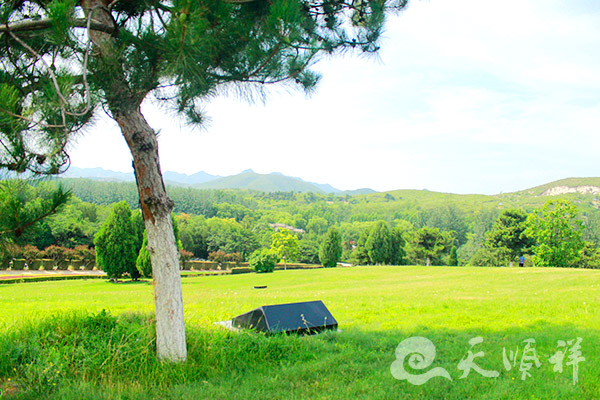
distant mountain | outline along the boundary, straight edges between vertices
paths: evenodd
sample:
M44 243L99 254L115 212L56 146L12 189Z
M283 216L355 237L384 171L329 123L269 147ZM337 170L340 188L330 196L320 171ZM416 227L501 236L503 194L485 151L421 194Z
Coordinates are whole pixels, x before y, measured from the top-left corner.
M108 170L99 167L95 168L80 168L71 166L61 177L68 178L84 178L96 180L119 181L134 181L135 179L133 172L126 173Z
M194 185L195 188L206 189L247 189L268 192L274 192L278 191L285 192L305 192L328 193L320 187L312 183L307 182L300 179L286 176L279 173L264 174L260 174L250 171L235 175L216 179L205 183Z
M344 194L360 194L375 193L370 189L360 189L353 191L343 192L328 184L322 184L304 181L300 178L290 177L278 172L267 174L258 174L251 169L247 169L239 174L225 177L209 174L203 171L190 175L169 171L163 172L163 177L167 185L176 186L189 186L207 189L247 189L267 192L284 191ZM101 168L85 168L72 167L61 177L68 178L82 178L105 181L119 181L130 182L135 180L133 173L128 173L112 171Z
M333 193L338 194L342 192L340 190L335 188L328 184L321 184L312 182L308 182L319 188L322 192L327 193Z
M337 193L335 194L342 195L352 195L350 196L357 195L361 195L377 193L375 190L368 188L359 188L359 189L343 191Z
M94 180L113 181L123 181L127 182L136 180L135 179L133 172L126 173L108 170L101 168L85 168L71 167L60 177L69 178L85 178ZM214 179L220 178L220 176L211 175L203 171L190 175L169 171L167 171L162 174L164 179L167 184L182 185L187 186L207 182Z
M217 179L222 177L220 176L212 175L202 171L191 175L184 174L170 171L165 171L163 175L164 180L170 182L174 182L187 185L193 185L208 182Z

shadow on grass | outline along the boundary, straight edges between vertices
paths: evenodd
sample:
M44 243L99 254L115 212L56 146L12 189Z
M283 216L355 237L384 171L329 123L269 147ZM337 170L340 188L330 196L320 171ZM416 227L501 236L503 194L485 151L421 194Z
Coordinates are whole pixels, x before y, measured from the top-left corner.
M408 331L370 331L353 329L310 336L263 335L252 332L233 333L218 327L188 327L188 362L175 365L158 362L155 353L153 317L146 314L124 314L117 316L104 311L94 314L76 314L56 315L0 333L0 390L4 390L4 398L158 398L175 399L216 398L268 398L461 399L600 399L600 383L596 372L600 369L600 332L575 326L538 323L523 327L500 330L448 330L423 327ZM425 337L435 345L436 354L430 365L423 370L410 368L419 359L407 357L402 365L414 376L435 368L444 368L451 379L435 377L420 386L394 378L390 370L398 343L415 336ZM559 340L568 341L581 336L581 356L586 359L578 364L578 382L573 385L573 365L567 365L570 353L565 354L563 373L555 372L549 360L557 351ZM531 367L524 379L520 362L527 339L535 339L535 354L542 365ZM498 378L486 378L473 369L461 380L463 372L458 367L470 351L477 355L473 362L483 370L499 372ZM510 371L504 366L503 353L519 348L518 356ZM479 336L484 341L472 347L468 341Z

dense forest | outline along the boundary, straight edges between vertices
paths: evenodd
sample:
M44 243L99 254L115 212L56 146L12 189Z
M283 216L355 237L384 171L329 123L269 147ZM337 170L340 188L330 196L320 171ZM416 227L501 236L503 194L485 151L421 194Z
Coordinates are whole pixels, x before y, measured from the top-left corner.
M478 265L504 265L517 260L520 254L534 254L535 238L518 244L507 242L506 233L497 233L503 229L516 229L518 235L525 236L525 218L542 209L548 200L567 200L576 210L575 221L580 224L580 236L586 250L580 249L578 261L589 266L595 266L594 258L600 243L600 219L598 194L590 193L570 193L551 196L545 195L552 187L569 187L600 184L595 177L581 180L566 180L520 192L496 195L457 195L425 191L406 190L350 196L344 195L285 192L270 193L242 190L205 190L168 186L168 194L175 201L174 218L178 225L181 247L195 258L206 259L213 253L235 254L246 260L254 251L272 246L273 224L282 224L292 230L297 238L298 250L290 261L319 263L319 250L329 229L335 226L341 236L343 249L341 261L362 264L393 263L397 264ZM16 247L29 245L41 250L53 246L70 248L94 247L94 238L100 230L115 203L125 201L133 211L132 215L140 220L136 187L133 183L96 181L83 179L61 179L56 181L37 182L25 196L36 197L36 191L46 192L59 185L72 192L71 200L59 212L45 219L14 240ZM388 248L388 256L377 255L376 248Z

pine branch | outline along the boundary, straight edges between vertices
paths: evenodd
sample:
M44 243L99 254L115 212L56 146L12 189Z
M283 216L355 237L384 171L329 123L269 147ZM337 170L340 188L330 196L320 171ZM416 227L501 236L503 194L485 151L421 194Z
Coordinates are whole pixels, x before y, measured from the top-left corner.
M28 32L49 29L52 27L53 21L49 19L42 19L40 20L22 21L0 25L0 34L8 32ZM112 33L115 31L115 27L102 24L96 21L91 21L89 27L91 29L108 33ZM72 26L78 28L88 28L88 23L87 18L83 18L79 19L74 19L71 23Z
M62 187L59 187L52 195L52 199L49 200L48 209L41 210L39 214L35 216L31 219L22 223L17 222L15 226L0 231L0 235L13 234L17 238L21 236L25 230L44 219L58 212L67 202L71 198L72 194L71 190L63 191ZM18 214L16 220L20 220Z

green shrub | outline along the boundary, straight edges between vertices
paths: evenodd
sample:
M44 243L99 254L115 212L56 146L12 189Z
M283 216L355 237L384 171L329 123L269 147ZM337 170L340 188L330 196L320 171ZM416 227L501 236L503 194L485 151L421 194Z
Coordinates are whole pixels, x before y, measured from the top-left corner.
M147 237L146 232L144 232L142 245L139 251L138 256L136 260L136 267L139 272L143 277L148 278L152 278L152 266L150 253L147 248L148 244L148 240Z
M594 244L585 242L583 249L580 252L578 266L582 268L600 269L600 251Z
M501 249L493 248L489 248L483 247L478 249L470 260L469 263L470 266L505 266L510 264L510 258L506 252Z
M267 272L273 272L276 264L279 259L279 255L271 250L263 249L254 252L250 258L249 263L250 267L258 273Z
M457 250L456 246L452 246L451 250L450 251L448 262L448 266L458 266L458 259Z
M137 241L131 214L131 210L126 202L122 201L114 205L100 230L95 236L94 243L96 251L96 263L99 268L102 268L110 279L120 279L124 274L128 273L132 279L136 279L140 276L136 266L137 251L136 246ZM46 251L46 255L49 256L49 247Z
M253 269L249 267L235 267L231 269L231 274L240 274L253 272Z
M338 230L334 227L331 227L320 249L319 255L319 259L323 266L328 267L336 267L341 258L343 250L341 236Z

